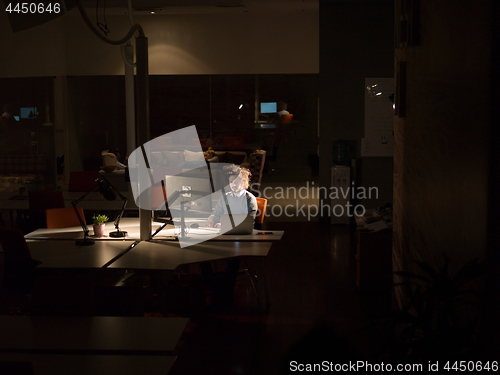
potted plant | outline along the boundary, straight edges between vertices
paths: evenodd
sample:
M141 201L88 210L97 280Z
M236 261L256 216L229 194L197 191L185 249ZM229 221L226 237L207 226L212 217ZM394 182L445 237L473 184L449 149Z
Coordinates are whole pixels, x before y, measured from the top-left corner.
M95 237L103 237L104 235L104 231L105 223L110 219L105 215L94 215L92 218L94 233Z
M433 360L475 357L481 354L481 341L479 337L479 329L483 316L485 303L482 293L486 263L480 263L478 258L471 260L453 274L449 271L450 267L450 259L445 256L443 268L435 269L426 263L422 262L416 262L415 272L400 271L394 273L403 280L395 286L405 287L406 300L402 309L395 310L389 320L380 326L381 335L385 335L385 345L380 345L375 358L383 361L422 363Z

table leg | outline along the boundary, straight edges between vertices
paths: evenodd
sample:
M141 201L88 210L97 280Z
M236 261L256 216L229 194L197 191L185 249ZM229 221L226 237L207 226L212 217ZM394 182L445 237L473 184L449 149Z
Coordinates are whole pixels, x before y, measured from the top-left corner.
M265 272L264 262L264 258L262 257L260 257L261 269L262 276L262 280L264 285L265 297L265 304L264 306L265 310L263 311L269 311L270 307L270 299L268 287L267 280Z
M15 223L13 217L13 210L11 209L9 210L10 220L10 224L12 229L16 228L15 227Z

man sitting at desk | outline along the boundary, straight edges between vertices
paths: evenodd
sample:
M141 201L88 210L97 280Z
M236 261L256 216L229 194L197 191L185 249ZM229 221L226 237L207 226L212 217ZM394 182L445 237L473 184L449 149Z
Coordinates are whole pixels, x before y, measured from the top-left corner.
M231 191L220 198L212 214L208 220L207 227L216 227L220 226L220 219L221 215L227 213L226 200L223 198L227 198L227 203L232 214L243 214L252 215L254 222L257 211L257 202L255 196L246 190L249 186L251 173L248 169L232 164L224 167L224 171L229 177L229 184ZM203 275L206 283L212 287L212 305L220 307L229 307L233 304L235 279L238 275L240 260L238 257L227 260L227 268L225 272L215 274L210 262L204 262L200 264Z
M231 191L227 193L219 199L212 214L208 217L208 227L216 227L220 226L220 219L223 214L227 214L226 200L232 215L233 214L244 214L251 215L255 221L257 210L257 201L255 196L247 190L250 184L250 178L251 174L249 170L233 164L224 167L225 174L229 176L229 184Z

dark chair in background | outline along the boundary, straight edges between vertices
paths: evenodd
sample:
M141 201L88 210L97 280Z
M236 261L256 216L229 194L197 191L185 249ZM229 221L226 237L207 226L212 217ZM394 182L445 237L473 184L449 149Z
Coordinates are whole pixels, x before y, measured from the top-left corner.
M290 124L292 122L293 118L293 114L285 114L280 117L280 119L279 123L282 124Z
M297 126L291 125L293 118L293 114L289 114L287 115L282 115L279 120L279 126L281 134L285 137L285 142L296 139L297 135Z
M275 166L276 161L277 163L279 145L280 145L283 136L281 134L276 137L276 138L273 144L271 152L267 155L266 156L268 162L265 166L265 169L269 175L276 171Z
M29 220L22 227L28 232L42 227L46 227L46 210L53 208L63 208L65 207L63 194L62 191L34 191L28 191L29 209Z
M23 313L24 310L29 310L29 304L30 296L32 292L35 278L35 267L42 262L32 259L32 258L23 234L20 230L0 227L0 243L2 247L4 255L3 276L2 289L5 294L1 298L5 306L1 306L7 309L9 314L16 313Z
M262 150L255 150L249 157L248 167L251 173L250 187L249 191L253 193L254 195L258 196L260 191L260 187L266 159L266 151Z
M32 259L29 249L23 234L20 230L0 227L0 241L4 254L4 263L3 286L14 291L24 293L31 293L34 279L34 268L42 262Z

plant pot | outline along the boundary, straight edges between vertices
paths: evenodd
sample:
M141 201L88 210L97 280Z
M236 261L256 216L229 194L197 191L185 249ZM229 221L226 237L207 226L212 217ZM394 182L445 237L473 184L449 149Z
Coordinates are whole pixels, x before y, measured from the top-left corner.
M94 232L94 236L97 237L103 237L104 235L104 231L105 225L104 223L102 224L96 225L95 223L93 226Z

